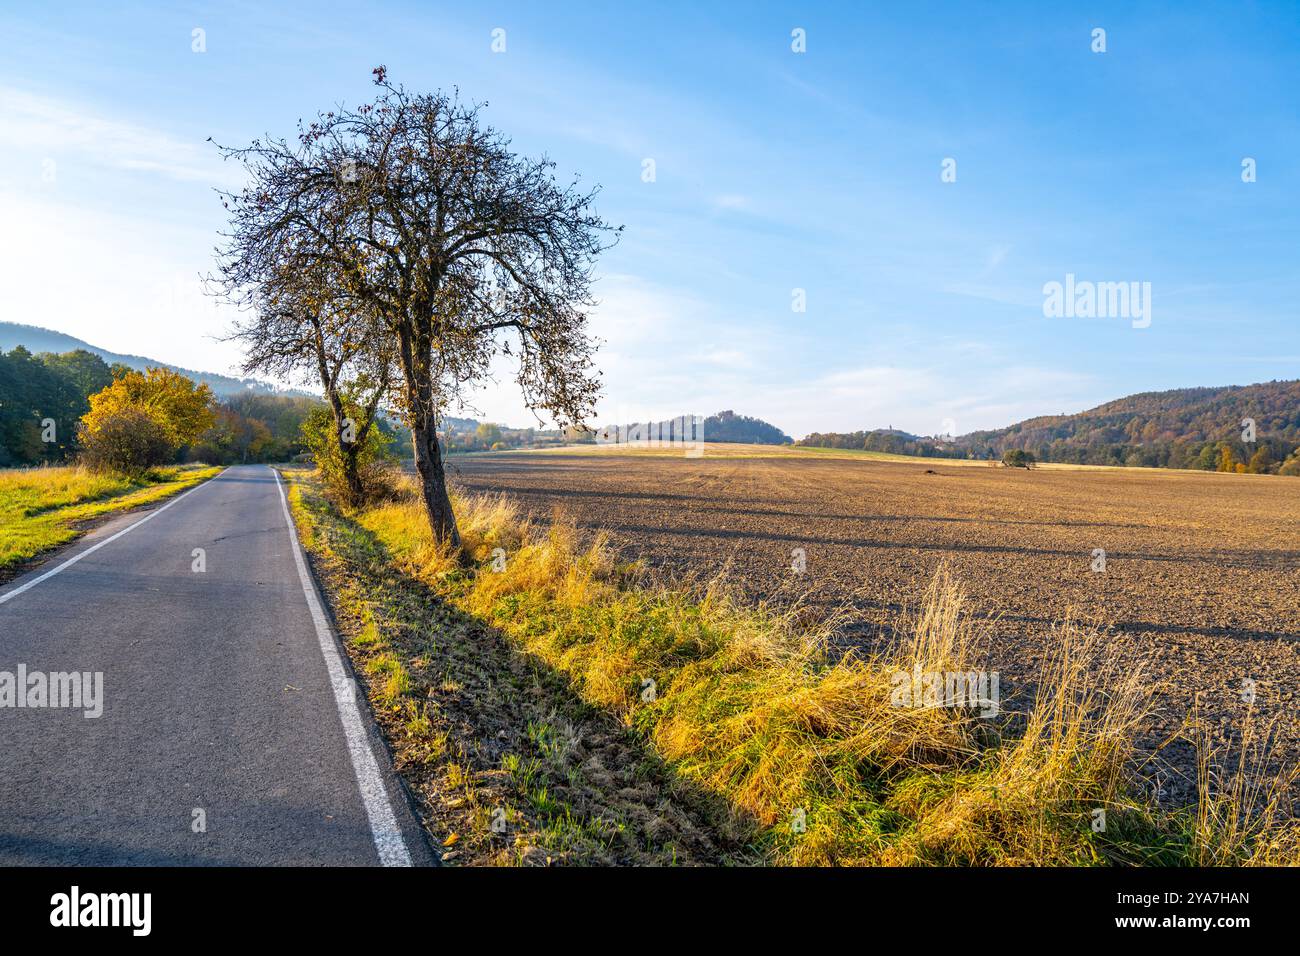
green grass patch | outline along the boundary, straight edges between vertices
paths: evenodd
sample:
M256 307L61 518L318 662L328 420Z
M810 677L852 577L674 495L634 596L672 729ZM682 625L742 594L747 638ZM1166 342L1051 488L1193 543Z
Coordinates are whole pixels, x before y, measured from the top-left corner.
M154 502L174 495L218 474L222 469L208 466L180 466L156 469L139 480L100 474L78 466L0 470L0 575L10 574L43 553L73 540L82 533L81 525L92 519Z

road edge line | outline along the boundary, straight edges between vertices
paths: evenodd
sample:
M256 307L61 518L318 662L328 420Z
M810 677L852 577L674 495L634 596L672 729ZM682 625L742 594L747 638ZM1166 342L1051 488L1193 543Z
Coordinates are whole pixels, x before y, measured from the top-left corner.
M80 552L26 583L0 594L0 605L21 594L59 573L82 559L146 523L201 488L218 479L225 470L183 492L124 529Z
M409 867L414 865L372 748L356 699L356 683L347 676L333 631L326 617L313 580L308 569L278 469L271 467L276 483L300 580L326 666L338 713L343 726L351 760L381 866Z

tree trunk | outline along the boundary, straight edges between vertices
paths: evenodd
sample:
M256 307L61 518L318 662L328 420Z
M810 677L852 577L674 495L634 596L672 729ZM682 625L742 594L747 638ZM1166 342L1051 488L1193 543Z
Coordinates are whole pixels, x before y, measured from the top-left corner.
M436 419L423 408L419 408L412 416L412 432L416 470L418 474L423 498L431 529L438 541L449 542L456 550L462 546L446 485L445 475L436 428Z
M447 488L437 429L437 405L434 399L434 378L431 366L431 313L426 304L417 303L413 314L419 318L398 327L399 353L405 379L408 421L411 427L415 465L427 516L432 533L437 541L448 544L456 551L461 551L461 542ZM467 558L463 553L459 556L463 562Z
M358 467L358 461L361 441L344 442L343 435L347 420L346 410L339 394L329 381L325 380L324 384L334 421L335 433L339 440L341 464L350 500L349 504L356 508L365 503L365 493ZM355 432L356 423L352 425Z
M364 504L366 500L365 489L359 472L358 459L361 448L358 441L342 447L342 460L344 475L352 505L358 507Z
M370 419L365 424L365 429L357 433L355 442L344 442L343 436L347 420L347 412L337 385L337 379L343 365L340 360L332 374L319 315L309 316L313 329L318 373L334 419L335 433L339 442L341 463L348 496L353 507L359 507L365 503L365 490L359 473L358 458L370 424ZM356 431L358 423L353 422L353 430Z

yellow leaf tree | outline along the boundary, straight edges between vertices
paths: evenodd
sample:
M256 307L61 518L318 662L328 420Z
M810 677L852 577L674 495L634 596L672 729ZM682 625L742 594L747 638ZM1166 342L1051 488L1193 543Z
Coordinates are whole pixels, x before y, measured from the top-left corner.
M109 386L89 397L90 410L81 418L80 439L89 461L118 470L132 471L163 463L173 457L179 448L193 443L214 424L214 398L207 384L196 384L185 376L164 368L150 368L146 372L128 371L120 374ZM134 434L149 432L149 440L133 441Z

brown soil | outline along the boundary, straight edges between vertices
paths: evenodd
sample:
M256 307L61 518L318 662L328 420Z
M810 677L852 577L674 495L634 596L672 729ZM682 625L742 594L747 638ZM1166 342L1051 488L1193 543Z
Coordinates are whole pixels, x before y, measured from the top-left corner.
M1199 700L1199 715L1216 742L1231 752L1249 709L1243 689L1254 681L1256 715L1276 724L1278 746L1268 764L1274 772L1300 754L1300 480L1136 469L1022 470L922 463L802 458L704 458L597 455L502 454L451 460L456 483L470 491L505 491L544 518L563 510L583 529L608 529L623 551L667 575L706 578L722 572L756 598L803 594L822 607L851 603L860 625L851 636L859 644L888 639L889 629L917 600L938 565L946 561L967 589L971 611L989 617L990 667L1001 672L1003 697L1023 702L1032 695L1034 676L1055 623L1071 615L1107 629L1114 654L1149 673L1156 709L1142 746L1155 755L1151 768L1168 803L1190 798L1192 747L1175 738ZM791 570L796 547L806 551L806 572ZM1104 573L1091 570L1095 548L1107 553Z

